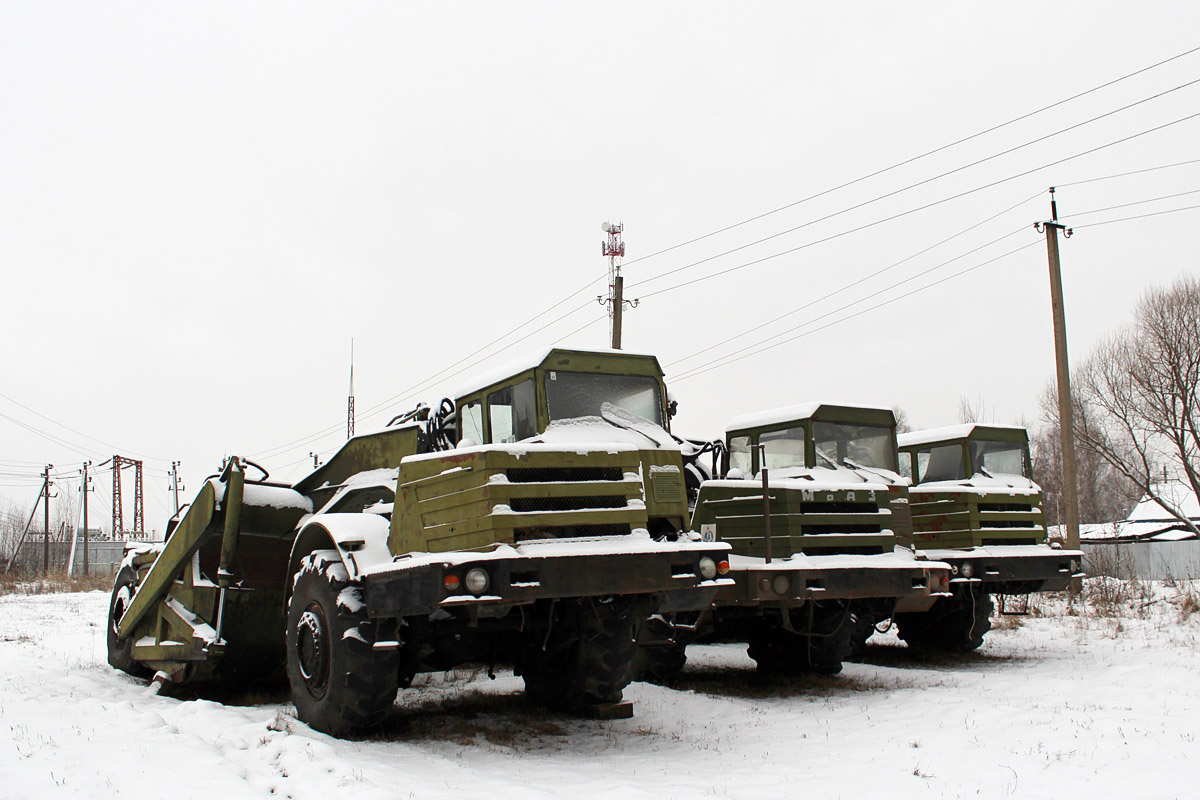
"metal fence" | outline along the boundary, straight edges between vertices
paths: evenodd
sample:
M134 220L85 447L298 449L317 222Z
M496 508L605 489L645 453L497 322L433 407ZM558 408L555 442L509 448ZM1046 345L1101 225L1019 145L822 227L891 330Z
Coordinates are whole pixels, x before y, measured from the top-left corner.
M1151 580L1189 580L1200 579L1200 539L1170 542L1082 542L1081 547L1084 553L1084 569L1090 575L1106 575L1126 579L1133 578Z
M121 540L90 540L88 546L86 575L114 575L124 555L127 542ZM73 563L69 563L72 557L72 544L70 540L57 540L52 536L49 545L49 572L54 573L68 572L76 577L85 575L83 537L79 536L75 543ZM30 533L23 542L9 573L16 575L41 575L45 567L45 536L37 531ZM0 573L8 564L8 555L0 561Z

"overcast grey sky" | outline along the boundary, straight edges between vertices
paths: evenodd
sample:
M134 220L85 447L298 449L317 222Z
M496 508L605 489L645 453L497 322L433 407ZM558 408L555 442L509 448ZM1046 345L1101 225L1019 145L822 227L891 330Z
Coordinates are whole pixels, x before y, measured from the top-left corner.
M642 301L626 318L625 347L659 355L681 408L676 433L715 436L734 414L819 398L904 407L918 428L954 423L960 397L983 401L996 421L1037 420L1037 396L1054 371L1045 247L1032 222L1048 217L1047 186L1059 184L1059 213L1078 230L1062 249L1070 348L1076 360L1121 323L1144 288L1196 271L1200 209L1086 228L1095 222L1200 204L1200 193L1083 216L1079 213L1200 189L1200 163L1096 182L1090 179L1200 158L1200 116L1200 64L1198 51L941 152L801 203L805 199L1199 47L1200 5L1176 2L946 3L12 3L0 5L0 252L5 300L0 318L0 497L30 507L44 462L66 477L115 453L146 457L146 525L160 530L169 511L166 470L181 459L189 497L225 454L249 454L283 480L302 475L311 450L328 456L343 438L351 337L360 432L423 400L433 404L463 377L451 374L511 344L498 359L554 343L605 346L603 220L625 222L627 295ZM110 476L102 473L91 514L108 516ZM785 206L783 210L663 254L648 255ZM469 355L545 311L536 321L476 356Z

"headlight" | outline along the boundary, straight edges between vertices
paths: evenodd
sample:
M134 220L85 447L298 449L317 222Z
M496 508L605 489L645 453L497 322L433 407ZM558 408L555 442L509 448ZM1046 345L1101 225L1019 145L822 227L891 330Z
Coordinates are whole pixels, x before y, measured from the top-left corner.
M704 556L699 559L698 566L700 576L705 580L710 580L716 577L717 571L717 566L714 560L708 556Z
M484 569L476 567L468 571L465 576L465 585L468 591L476 595L482 594L488 588L489 582L489 577L487 573Z
M1081 564L1079 560L1075 559L1071 559L1069 563L1069 570L1073 573L1079 572L1081 568Z
M773 579L772 586L775 593L781 595L786 595L788 592L790 584L787 575L778 575Z
M966 578L972 578L974 570L972 564L969 562L963 562L961 569L961 574Z

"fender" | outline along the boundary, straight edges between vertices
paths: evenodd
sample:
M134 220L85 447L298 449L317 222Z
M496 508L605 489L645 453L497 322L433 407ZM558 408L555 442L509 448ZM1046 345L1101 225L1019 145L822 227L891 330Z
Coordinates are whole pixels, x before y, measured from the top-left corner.
M300 561L311 552L324 549L336 551L345 567L351 581L358 581L366 570L379 564L392 562L392 555L387 546L390 523L386 518L375 514L358 512L321 514L310 517L301 528L294 541L290 555L285 590L285 605L292 592L292 578L299 569Z

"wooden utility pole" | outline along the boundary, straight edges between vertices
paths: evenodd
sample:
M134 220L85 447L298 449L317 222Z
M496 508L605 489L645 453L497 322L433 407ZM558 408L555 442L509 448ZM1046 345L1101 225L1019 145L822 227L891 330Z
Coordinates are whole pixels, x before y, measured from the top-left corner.
M81 499L82 507L82 521L84 541L84 578L90 575L89 543L90 539L88 524L88 471L89 461L83 462L82 475Z
M1073 410L1062 285L1058 244L1058 232L1062 229L1065 238L1069 238L1073 232L1058 222L1056 202L1054 198L1055 188L1050 187L1051 220L1035 224L1036 230L1045 232L1048 256L1055 347L1062 467L1063 498L1067 545L1068 549L1078 549L1080 545L1079 521L1077 495L1077 467L1074 447Z
M44 473L44 534L43 557L43 576L48 578L49 572L49 549L50 533L49 510L50 469L53 465L46 465Z

